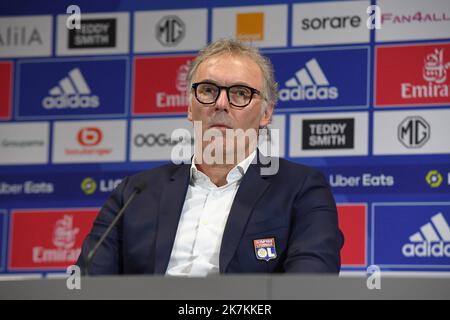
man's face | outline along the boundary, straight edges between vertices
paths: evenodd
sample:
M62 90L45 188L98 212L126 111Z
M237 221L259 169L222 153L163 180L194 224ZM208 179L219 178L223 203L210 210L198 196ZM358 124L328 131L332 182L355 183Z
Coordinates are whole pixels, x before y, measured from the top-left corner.
M254 94L250 104L243 108L238 109L230 105L227 97L226 90L222 90L215 104L209 105L202 104L195 99L195 94L192 94L191 103L188 110L188 119L191 121L201 121L202 125L202 135L207 130L212 128L225 132L226 129L241 129L245 131L249 129L254 129L257 133L259 128L267 126L270 122L273 110L273 106L268 105L265 112L262 114L263 99L260 95ZM197 71L193 78L193 83L202 82L210 82L219 86L246 85L262 92L264 83L262 71L256 63L248 57L228 54L219 55L211 57L204 61L198 66Z

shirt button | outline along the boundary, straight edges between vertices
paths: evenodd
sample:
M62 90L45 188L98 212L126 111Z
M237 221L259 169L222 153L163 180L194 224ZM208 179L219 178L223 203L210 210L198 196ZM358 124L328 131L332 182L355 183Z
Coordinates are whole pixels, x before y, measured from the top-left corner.
M208 220L207 219L203 219L201 222L201 224L205 226L208 225Z

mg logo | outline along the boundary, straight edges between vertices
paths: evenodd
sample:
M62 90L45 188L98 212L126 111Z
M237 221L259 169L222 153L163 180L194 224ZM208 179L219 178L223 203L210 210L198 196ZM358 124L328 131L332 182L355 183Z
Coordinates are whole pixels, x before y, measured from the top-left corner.
M164 46L176 46L184 38L185 34L185 25L183 21L179 17L171 15L172 16L167 16L162 18L157 24L156 29L156 37L159 42Z
M77 135L77 139L80 145L85 146L94 146L99 144L103 138L101 130L95 127L86 127L81 129L80 129Z
M418 116L411 116L413 117L408 117L401 122L398 128L398 138L403 145L408 148L419 148L423 146L429 140L431 131L430 126L422 117Z

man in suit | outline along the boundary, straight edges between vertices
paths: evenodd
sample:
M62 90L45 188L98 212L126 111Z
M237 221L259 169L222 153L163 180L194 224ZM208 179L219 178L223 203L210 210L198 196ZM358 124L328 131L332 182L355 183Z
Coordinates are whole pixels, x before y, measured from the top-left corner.
M204 48L192 63L188 74L189 92L188 120L201 125L195 136L196 146L191 164L170 164L125 178L108 199L98 216L91 231L84 242L78 265L84 267L87 255L138 186L145 182L146 186L133 200L120 221L97 252L89 267L89 274L160 274L172 276L204 276L221 273L338 273L340 269L340 250L343 244L343 237L338 227L336 206L328 184L317 170L281 159L272 159L261 154L256 146L257 135L250 135L239 144L239 137L227 134L238 132L258 132L269 125L277 98L277 86L270 61L261 55L257 49L229 39L221 39ZM275 168L267 169L267 164L274 164Z

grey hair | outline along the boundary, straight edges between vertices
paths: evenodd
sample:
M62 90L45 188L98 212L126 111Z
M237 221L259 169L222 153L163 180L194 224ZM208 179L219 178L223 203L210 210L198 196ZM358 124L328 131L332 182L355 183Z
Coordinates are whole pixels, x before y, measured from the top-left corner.
M274 70L271 61L266 57L261 54L258 48L246 45L242 42L232 39L224 38L213 42L201 50L196 58L191 62L188 73L187 78L189 94L191 97L192 80L200 64L209 58L216 55L227 54L246 56L253 60L260 68L262 72L264 80L264 86L262 94L265 101L263 105L262 111L266 110L267 104L275 106L278 98L278 85L274 78Z

